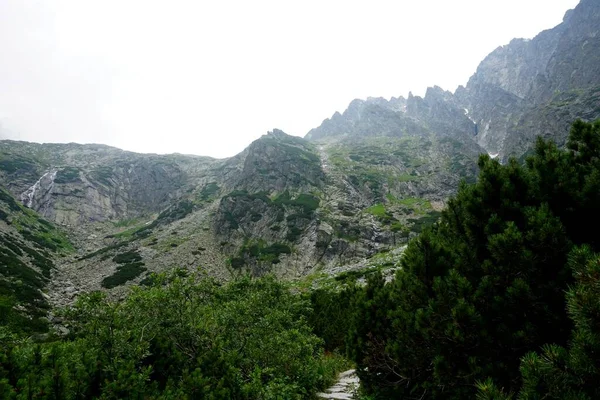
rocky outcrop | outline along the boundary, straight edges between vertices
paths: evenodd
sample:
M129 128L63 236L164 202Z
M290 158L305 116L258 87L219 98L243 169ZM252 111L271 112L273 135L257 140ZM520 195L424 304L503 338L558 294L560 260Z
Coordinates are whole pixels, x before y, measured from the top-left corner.
M504 159L512 155L521 156L531 148L537 134L563 143L568 132L568 128L575 118L593 120L600 117L600 109L597 105L596 89L600 87L600 3L594 0L582 0L575 9L567 12L562 23L554 28L542 32L531 40L515 39L508 44L498 48L483 60L465 87L457 88L454 101L469 111L469 115L477 124L476 141L490 153L495 153ZM555 111L559 115L549 115Z
M337 112L301 139L273 129L233 158L218 160L198 156L137 154L101 145L51 144L0 141L0 184L22 203L15 203L22 218L42 218L29 228L14 233L23 245L40 242L56 247L60 241L65 250L41 255L54 262L51 300L59 304L72 300L80 290L109 289L116 296L123 294L127 285L148 282L150 273L177 267L202 270L222 280L233 274L273 272L283 277L297 277L316 271L333 271L343 265L363 265L366 258L401 245L437 219L447 199L454 193L462 180L473 181L477 173L476 160L482 152L501 158L526 154L538 134L562 144L574 118L593 119L600 117L599 4L596 0L583 0L560 24L530 40L518 39L493 51L480 65L467 84L452 93L437 87L429 88L424 97L373 98L352 101L343 113ZM55 234L53 223L65 230L73 244L68 246ZM7 231L25 226L20 219L0 226Z
M46 218L61 225L74 226L93 222L130 218L159 212L180 197L189 184L199 179L210 164L206 158L148 155L137 154L99 145L53 144L44 145L3 140L0 144L0 174L7 183L7 188L28 207L36 211Z

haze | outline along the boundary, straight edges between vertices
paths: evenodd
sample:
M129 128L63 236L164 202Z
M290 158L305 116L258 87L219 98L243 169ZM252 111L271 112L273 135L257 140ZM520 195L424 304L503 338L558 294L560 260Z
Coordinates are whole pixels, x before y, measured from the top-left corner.
M423 95L427 86L438 85L453 92L459 84L465 84L481 60L491 51L515 37L529 38L560 23L566 11L576 6L577 0L523 0L331 1L174 1L164 2L134 1L42 1L0 0L0 138L45 142L101 143L139 152L198 154L219 157L232 156L270 129L277 128L301 137L336 111L342 112L352 99L373 96Z

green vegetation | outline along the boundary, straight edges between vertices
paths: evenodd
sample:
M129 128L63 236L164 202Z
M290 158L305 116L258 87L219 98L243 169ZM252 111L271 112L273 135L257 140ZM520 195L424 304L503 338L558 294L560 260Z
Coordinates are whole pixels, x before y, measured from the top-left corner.
M137 218L128 218L130 219L125 219L114 222L113 221L113 226L118 228L131 226L137 224L141 221Z
M376 204L366 209L365 211L377 217L385 217L387 212L386 207L382 204Z
M47 327L43 319L49 307L41 292L45 285L49 276L50 270L53 266L52 261L13 236L1 232L0 237L0 314L3 312L2 306L10 304L11 309L17 305L23 309L24 313L14 313L13 318L15 323L20 323L26 332L45 331ZM27 265L24 261L23 256L31 257L33 264L40 268L41 273ZM0 315L0 336L2 334L1 317Z
M282 141L280 137L263 137L261 140L272 145L279 147L281 152L283 152L287 155L313 164L320 164L320 158L314 151L311 144L303 140L303 139L291 136L287 137Z
M242 278L225 285L209 280L176 274L150 277L147 287L135 289L125 300L117 303L109 301L100 293L91 293L80 297L75 306L63 314L71 330L68 336L39 343L20 339L18 332L0 335L0 395L3 399L40 398L69 400L86 398L119 399L262 399L312 399L315 393L330 384L339 371L349 367L348 363L338 356L325 354L321 339L315 335L307 321L310 313L309 302L289 292L285 286L270 277L259 279ZM0 323L11 317L3 312L9 310L0 300Z
M292 250L291 247L283 243L273 243L268 245L263 241L251 242L253 241L247 241L238 252L237 256L230 258L230 265L234 268L240 268L255 262L268 265L277 264L280 262L279 256L283 254L291 254Z
M175 271L172 275L146 275L141 286L119 302L108 301L100 292L82 295L75 306L60 314L71 331L64 337L32 335L36 320L25 319L16 303L28 301L42 315L44 303L38 288L45 284L45 274L26 267L23 258L46 257L47 249L26 249L18 238L0 234L0 273L18 278L0 279L0 397L10 399L138 398L143 399L310 399L349 364L335 354L346 354L355 364L367 399L597 399L600 395L600 237L596 233L600 220L600 121L593 124L575 121L565 150L541 139L523 165L513 159L503 165L484 154L479 158L479 180L473 184L463 183L441 215L432 211L429 203L409 198L376 205L367 211L379 218L387 216L392 205L421 211L407 222L420 231L398 262L399 249L375 255L363 271L350 271L333 278L316 273L301 284L287 286L271 277L256 279L244 276L225 284ZM278 263L280 255L293 253L290 245L249 240L230 262L233 268ZM129 251L114 256L118 271L102 283L108 288L143 275L145 270L138 253ZM256 195L274 207L302 214L316 203L306 196L296 206L288 193L273 200ZM355 227L347 220L333 228L341 234L349 234ZM406 232L399 220L390 222L390 231ZM317 290L305 291L320 279L329 280ZM171 210L163 218L178 218L181 213ZM396 272L393 280L386 279L390 269ZM39 330L45 326L41 317L37 319ZM39 221L40 232L50 227ZM2 210L12 219L7 205Z
M128 251L128 252L122 253L117 255L113 257L113 261L119 264L124 264L136 262L141 261L142 258L137 251Z
M419 177L417 176L412 175L408 174L402 174L396 177L396 178L398 182L410 182L419 180Z
M146 269L143 262L134 262L123 264L118 266L115 272L111 275L103 279L101 283L102 287L109 289L114 288L123 284L140 276L143 272L147 271L147 267Z
M79 176L80 172L79 168L72 167L66 167L58 170L55 177L54 182L59 184L63 184L77 182L81 181Z
M345 220L342 220L333 222L334 231L336 236L341 239L344 239L350 242L356 242L360 237L361 231L359 226L349 221Z
M10 154L4 153L0 153L0 170L10 174L17 172L22 173L36 173L36 165L34 161L30 159L21 156Z
M194 205L191 201L185 200L181 200L175 205L170 207L166 210L160 213L155 222L158 223L170 223L182 219L188 215L193 212Z
M113 182L111 180L113 176L113 168L109 167L101 166L90 172L90 177L94 180L100 183L108 186L112 186Z
M23 207L19 204L17 202L14 198L9 192L2 188L0 188L0 201L4 203L8 207L10 211L14 211L19 212L23 210Z
M87 259L114 249L114 245L120 247L130 242L140 239L146 238L152 234L153 229L159 226L168 224L180 219L184 218L194 211L194 204L188 200L183 200L161 212L155 220L151 222L147 222L140 226L134 227L115 234L107 235L106 238L115 238L123 241L87 255L80 259ZM137 223L138 220L127 220L120 222L115 226L127 226L128 224Z
M210 182L203 187L199 194L199 199L202 201L207 201L213 199L220 189L220 188L216 182Z
M315 210L319 207L320 199L314 195L305 193L298 194L294 198L287 190L272 199L264 192L259 192L250 194L246 191L235 191L224 197L224 200L229 199L233 199L223 211L223 217L231 229L238 229L240 225L240 219L248 215L253 223L262 220L263 214L256 212L251 203L257 200L264 202L277 217L277 222L283 222L285 218L287 229L286 240L294 242L300 237L302 233L314 217ZM273 226L269 228L274 231L281 230L282 226Z
M573 272L575 282L566 293L567 309L573 327L568 346L564 347L551 343L545 344L539 351L526 354L522 359L520 368L523 384L517 398L530 399L600 399L600 385L598 381L598 375L600 347L600 332L598 328L600 324L600 256L593 253L590 247L584 246L573 251L569 259L569 265ZM480 394L479 398L483 400L508 400L514 397L502 392L491 378L477 384Z
M430 211L432 207L431 203L427 200L420 198L407 197L405 198L399 199L392 195L393 194L387 193L386 197L389 203L394 205L398 205L408 209L410 209L418 213L422 213Z
M418 218L408 218L408 222L412 222L411 231L415 232L420 233L426 228L430 226L439 220L441 213L436 211L432 211L426 215Z
M250 200L261 200L270 204L271 200L266 192L258 192L250 194L245 190L236 190L223 197L225 198L229 197L236 198L244 198Z
M137 251L129 251L118 254L111 259L119 265L113 274L103 279L101 283L102 286L109 289L122 285L128 281L135 279L147 270L144 266L144 262L141 262L142 258Z
M73 250L73 246L64 234L58 230L55 226L42 218L35 212L23 206L16 201L10 193L0 187L0 219L4 220L7 224L14 226L25 239L34 243L40 249L55 252L69 252Z
M50 223L31 210L20 205L6 190L0 188L0 218L9 226L7 232L0 232L0 314L7 312L5 308L19 310L12 315L10 324L18 324L25 333L43 332L47 330L47 321L45 317L49 309L48 302L42 293L54 267L53 256L66 253L73 249L67 238ZM4 334L0 315L0 337Z
M104 255L127 245L129 243L125 241L123 242L119 242L105 247L93 252L87 254L83 256L79 257L79 260L84 260L93 258L97 256Z
M287 205L295 207L301 207L304 211L304 215L311 215L319 206L320 202L319 198L312 195L303 193L292 199L290 193L286 191L273 200L273 203L276 204Z
M370 274L366 288L323 291L313 303L324 338L336 348L344 348L357 364L363 388L373 398L382 398L507 399L516 394L522 399L593 399L600 395L598 352L600 348L597 328L600 324L599 279L600 241L593 231L600 221L600 121L592 125L578 121L572 128L566 150L560 150L553 144L539 139L534 153L523 167L513 159L504 166L484 155L479 160L480 175L477 184L463 184L442 215L439 223L423 230L420 236L409 243L394 280L386 285L380 274ZM328 331L324 321L336 321L336 328ZM346 304L342 310L331 305Z

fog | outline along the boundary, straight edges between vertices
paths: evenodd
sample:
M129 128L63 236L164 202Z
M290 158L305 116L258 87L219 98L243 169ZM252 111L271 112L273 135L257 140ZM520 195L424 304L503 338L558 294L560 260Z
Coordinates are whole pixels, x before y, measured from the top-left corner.
M0 138L45 142L102 143L138 152L181 153L226 157L234 155L266 131L276 128L301 137L336 111L342 112L352 99L373 96L423 95L428 86L438 85L452 91L467 81L485 55L516 37L529 38L560 23L565 12L577 4L577 0L510 0L340 1L168 1L44 1L0 0Z

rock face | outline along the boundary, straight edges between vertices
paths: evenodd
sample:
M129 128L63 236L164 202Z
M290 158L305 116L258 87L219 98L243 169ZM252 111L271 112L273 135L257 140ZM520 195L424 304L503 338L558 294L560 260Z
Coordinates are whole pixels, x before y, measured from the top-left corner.
M600 2L593 0L582 0L575 9L567 12L562 23L552 29L544 31L531 40L515 39L507 45L498 48L484 59L465 87L459 87L453 101L469 111L469 115L477 124L477 134L474 139L490 153L498 153L502 159L512 155L520 156L529 150L537 135L554 139L559 143L564 143L570 125L574 118L593 120L600 117L600 51Z
M129 218L162 210L181 195L181 190L195 177L191 167L202 168L211 159L174 156L141 155L101 145L53 144L44 145L9 141L1 141L0 146L0 176L10 190L18 196L25 205L51 220L61 225L74 226L91 222Z
M149 283L151 273L177 267L202 270L221 279L247 271L258 275L270 272L289 278L348 265L363 265L366 258L400 246L434 221L462 180L473 181L477 173L476 161L481 152L502 158L527 154L537 134L563 143L571 123L577 118L590 120L600 117L600 1L584 0L557 27L543 32L531 40L517 39L489 54L465 86L452 93L437 87L429 88L424 97L354 100L343 113L337 112L301 139L273 129L235 157L222 160L194 156L137 154L101 145L51 144L0 141L0 185L9 205L0 214L5 216L3 230L14 232L5 246L31 246L54 264L48 289L50 301L61 304L72 299L78 291L105 288L117 296L124 293L127 285ZM34 268L27 256L15 258ZM44 250L40 242L57 248ZM24 230L23 218L30 218Z

